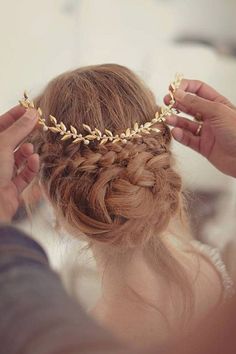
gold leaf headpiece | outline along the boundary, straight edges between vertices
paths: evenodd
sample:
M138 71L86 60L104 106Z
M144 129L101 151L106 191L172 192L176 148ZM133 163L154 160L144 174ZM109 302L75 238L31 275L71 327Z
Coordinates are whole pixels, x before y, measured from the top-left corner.
M61 140L63 141L71 139L73 144L83 142L86 146L92 141L99 141L101 145L110 142L114 143L121 142L125 144L130 140L135 137L141 137L141 134L149 134L153 131L159 134L160 130L154 127L153 127L156 123L165 122L164 118L177 112L173 107L175 103L175 100L173 94L179 87L182 79L182 75L177 74L175 80L170 86L169 94L171 98L169 106L161 107L160 112L156 112L155 117L146 123L142 124L135 123L133 127L125 129L126 131L118 135L119 134L114 135L111 131L107 129L102 133L99 129L95 128L93 131L89 125L83 124L83 129L89 134L83 135L77 131L77 129L71 125L69 130L63 122L58 122L55 116L49 115L49 119L52 125L48 125L45 118L43 117L43 113L40 107L36 108L33 102L29 100L27 93L25 91L23 100L19 101L20 105L27 109L28 108L33 108L37 109L39 116L39 124L42 125L44 131L50 131L54 133L62 135Z

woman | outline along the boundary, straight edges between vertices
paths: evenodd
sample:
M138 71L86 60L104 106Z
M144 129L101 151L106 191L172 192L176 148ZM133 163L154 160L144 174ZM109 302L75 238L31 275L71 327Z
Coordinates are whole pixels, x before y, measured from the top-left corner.
M187 226L182 226L185 215L181 176L174 170L174 162L170 150L171 136L169 128L161 119L156 122L154 129L144 130L139 127L151 121L158 109L154 96L135 74L125 67L113 64L103 64L79 69L63 74L51 81L44 91L35 101L36 106L41 108L44 119L50 115L56 129L48 129L48 120L41 120L45 130L36 131L32 139L41 161L40 183L53 206L59 222L73 235L86 239L92 248L102 280L102 295L92 312L95 318L106 327L120 340L132 347L146 350L150 347L165 345L178 334L186 335L197 325L198 321L211 313L223 300L231 288L231 283L217 254L206 247L192 240ZM102 136L105 133L120 137L116 141ZM125 139L136 127L138 132L131 138ZM91 138L96 135L100 140ZM60 139L60 131L64 142Z

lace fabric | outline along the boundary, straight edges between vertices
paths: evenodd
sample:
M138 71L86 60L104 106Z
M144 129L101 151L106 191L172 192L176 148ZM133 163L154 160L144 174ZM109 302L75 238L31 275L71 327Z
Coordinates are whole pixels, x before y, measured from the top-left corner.
M221 257L220 253L218 249L205 244L200 242L196 240L195 240L191 242L194 247L199 250L199 252L210 260L216 268L220 275L222 280L222 282L224 289L224 300L226 300L231 297L235 294L235 288L233 280L231 278L228 273L225 265Z

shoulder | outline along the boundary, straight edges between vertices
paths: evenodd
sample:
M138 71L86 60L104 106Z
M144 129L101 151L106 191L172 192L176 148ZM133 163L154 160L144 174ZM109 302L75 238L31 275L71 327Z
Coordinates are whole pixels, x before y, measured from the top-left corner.
M231 278L221 257L220 251L218 249L202 243L198 241L192 241L193 247L197 250L198 250L203 259L205 259L213 268L213 269L218 275L220 279L221 284L223 288L224 296L224 298L231 297L235 292L234 284Z
M195 313L201 317L208 313L212 310L214 311L217 307L223 303L226 294L228 289L226 289L226 277L228 282L230 282L230 279L225 268L225 266L220 256L219 251L201 243L197 241L192 241L193 251L191 252L194 265L193 270L190 274L192 279L195 296Z

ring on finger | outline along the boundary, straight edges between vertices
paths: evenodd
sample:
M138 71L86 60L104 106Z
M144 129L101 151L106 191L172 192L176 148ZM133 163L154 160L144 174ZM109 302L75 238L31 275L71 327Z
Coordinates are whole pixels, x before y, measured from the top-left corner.
M197 130L195 134L196 136L200 136L201 135L202 125L203 124L199 123Z

